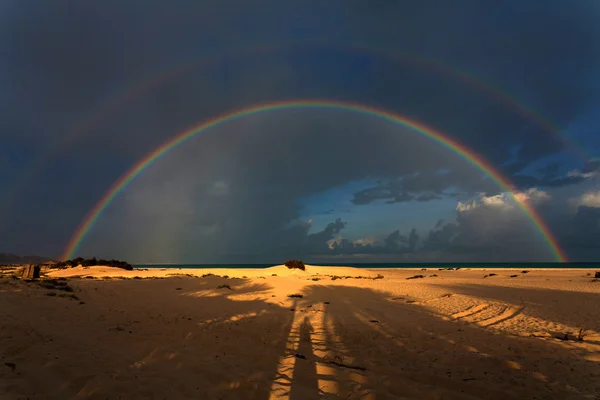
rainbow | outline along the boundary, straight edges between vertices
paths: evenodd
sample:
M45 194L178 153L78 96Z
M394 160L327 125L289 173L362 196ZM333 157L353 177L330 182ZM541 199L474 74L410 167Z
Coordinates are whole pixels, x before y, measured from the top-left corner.
M250 48L242 48L227 52L215 54L182 63L162 70L143 79L112 96L94 112L74 125L64 139L57 141L49 151L35 162L24 172L19 180L19 185L1 199L0 204L8 204L23 190L49 160L59 155L79 139L94 129L110 116L120 111L124 105L172 80L185 75L199 68L207 66L230 57L239 57L248 55L269 53L294 46L317 47L339 49L384 57L399 63L408 63L418 68L422 68L461 82L486 94L499 104L532 122L565 144L568 149L581 159L586 160L590 158L589 152L581 145L563 135L560 127L546 119L538 113L521 104L508 93L499 89L472 73L442 63L433 59L406 52L399 52L376 46L356 44L328 43L323 40L312 40L307 42L289 43L269 43Z
M75 123L68 131L64 138L55 142L53 146L41 157L33 163L22 175L19 186L13 190L13 197L26 187L47 162L64 152L81 138L86 136L103 122L123 109L126 104L133 102L154 89L158 88L162 85L179 77L184 76L195 69L215 63L229 56L235 55L258 54L272 51L283 46L282 44L270 44L221 54L216 54L179 65L168 67L144 77L135 83L111 96L90 114ZM9 194L0 199L0 204L9 203L12 198Z
M80 245L103 212L123 189L154 162L171 150L197 135L209 129L225 123L253 115L285 109L333 109L351 111L374 117L380 118L409 128L422 135L431 139L457 154L463 159L481 171L508 193L530 219L540 233L555 258L559 262L566 262L567 258L556 239L540 215L524 200L515 195L512 183L488 162L458 142L418 122L393 113L357 104L335 101L313 100L293 100L289 101L260 104L223 114L201 123L177 135L150 153L136 164L116 181L88 213L76 229L64 250L62 259L66 260L72 258Z

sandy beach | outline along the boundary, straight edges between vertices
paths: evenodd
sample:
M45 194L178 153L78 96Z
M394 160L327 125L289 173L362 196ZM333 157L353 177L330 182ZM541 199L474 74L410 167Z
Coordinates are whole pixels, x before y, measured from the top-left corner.
M266 269L179 269L124 270L106 267L73 268L53 271L33 283L7 277L0 278L0 399L295 399L600 399L600 280L593 280L594 270L404 270L367 270L351 268L307 266L306 272L279 266ZM576 340L581 328L584 340Z

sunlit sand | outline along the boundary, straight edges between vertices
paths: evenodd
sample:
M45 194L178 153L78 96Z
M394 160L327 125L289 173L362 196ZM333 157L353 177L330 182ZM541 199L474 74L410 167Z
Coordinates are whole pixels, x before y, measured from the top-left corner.
M444 270L376 270L307 266L306 272L279 266L266 269L153 269L128 271L106 267L72 268L51 272L41 280L55 279L44 284L0 277L0 399L316 399L320 398L365 399L596 399L600 392L600 285L587 270ZM405 279L419 274L423 278Z

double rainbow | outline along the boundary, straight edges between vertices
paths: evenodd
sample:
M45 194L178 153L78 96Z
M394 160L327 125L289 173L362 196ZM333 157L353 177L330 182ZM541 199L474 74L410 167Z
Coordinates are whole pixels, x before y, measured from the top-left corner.
M567 257L543 219L526 201L515 195L512 183L487 161L458 142L439 132L416 121L386 111L352 103L334 101L312 100L295 100L289 101L263 104L252 106L234 111L226 114L222 114L182 132L150 153L117 180L88 213L75 231L63 252L62 259L69 259L73 257L79 247L102 213L123 189L154 162L174 148L201 133L209 129L225 123L253 115L287 109L333 109L350 111L382 119L409 128L422 135L429 138L455 153L467 162L485 174L514 199L515 203L522 209L542 236L557 262L567 262Z
M568 150L582 160L589 160L591 155L584 147L564 135L561 128L527 106L521 103L506 91L497 88L489 82L464 69L454 67L443 62L411 53L394 51L372 44L330 43L326 40L317 39L306 42L282 42L262 44L255 47L238 49L229 52L212 54L198 59L188 60L170 66L141 80L133 85L117 92L91 114L74 125L63 139L57 141L49 151L31 164L19 177L17 185L0 199L0 206L9 206L48 162L57 157L76 142L90 133L111 116L122 110L125 105L171 81L198 69L214 65L230 57L270 54L290 47L324 49L335 49L386 58L393 62L411 65L416 68L429 71L452 80L458 81L486 95L503 106L517 113L555 138L563 142Z

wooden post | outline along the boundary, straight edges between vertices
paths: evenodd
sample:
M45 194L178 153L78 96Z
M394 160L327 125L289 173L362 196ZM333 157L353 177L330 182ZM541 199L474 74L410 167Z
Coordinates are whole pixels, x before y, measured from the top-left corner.
M40 277L40 273L41 269L40 266L36 265L26 265L23 270L22 278L25 279L36 279Z
M22 275L22 279L31 279L30 277L32 273L31 269L31 265L26 265L23 270Z

